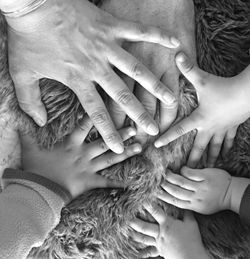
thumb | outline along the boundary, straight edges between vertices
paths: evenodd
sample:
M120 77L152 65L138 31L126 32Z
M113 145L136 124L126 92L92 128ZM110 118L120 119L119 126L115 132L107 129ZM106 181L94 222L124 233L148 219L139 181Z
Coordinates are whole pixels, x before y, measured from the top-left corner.
M176 62L177 66L181 72L193 85L196 89L197 90L198 90L201 84L202 81L203 83L206 74L208 74L206 72L202 70L190 60L190 58L186 56L187 55L182 52L181 52L176 55Z
M39 80L33 78L17 79L14 75L13 80L14 84L17 98L20 106L22 110L30 116L41 127L45 125L47 121L47 113L43 103L42 104L41 98L41 94L39 84Z

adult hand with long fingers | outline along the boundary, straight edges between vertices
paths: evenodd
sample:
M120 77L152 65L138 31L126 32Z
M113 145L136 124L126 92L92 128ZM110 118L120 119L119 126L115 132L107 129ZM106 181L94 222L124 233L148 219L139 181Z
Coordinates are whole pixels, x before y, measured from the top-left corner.
M8 33L9 67L15 86L17 96L21 108L35 120L41 126L46 123L46 112L40 96L39 78L49 78L59 81L72 89L78 97L81 103L108 146L116 153L122 153L124 149L122 140L113 123L101 97L96 90L95 84L99 84L102 88L124 111L129 117L142 127L145 132L151 135L158 135L158 125L113 69L113 66L138 82L153 95L164 103L170 104L176 100L171 91L148 69L134 57L122 48L121 44L125 41L135 42L142 41L159 44L167 48L176 48L181 43L175 38L170 36L163 30L155 27L118 19L85 0L49 0L33 12L17 18L6 17L9 27Z
M250 66L237 76L230 78L223 78L208 73L200 69L193 63L189 59L184 53L179 53L176 57L176 62L178 67L182 73L194 86L197 92L199 105L191 115L175 125L154 142L156 147L160 147L173 141L183 135L195 129L198 131L189 157L188 164L189 167L195 167L209 143L208 160L207 166L210 167L214 166L223 144L223 154L225 154L232 147L238 126L250 117L250 105L249 101L250 95Z
M189 54L195 61L195 37L194 14L194 8L193 1L187 0L168 0L170 1L152 0L143 1L137 0L132 1L128 0L119 1L112 0L103 2L102 8L118 17L134 21L138 21L144 24L150 24L165 29L171 33L176 35L181 42L180 48L176 49L163 48L161 45L148 44L147 42L128 42L123 45L126 50L139 60L165 85L172 91L177 100L171 104L167 104L164 102L158 102L157 98L153 95L137 82L126 75L122 75L123 79L131 90L146 109L151 116L154 117L157 109L157 121L159 124L160 133L165 132L176 118L178 108L179 84L179 80L180 72L176 66L175 61L175 56L181 49ZM113 101L109 101L109 108L110 114L116 126L120 128L123 126L126 115L121 108ZM138 126L137 139L141 142L145 142L148 136L142 128Z

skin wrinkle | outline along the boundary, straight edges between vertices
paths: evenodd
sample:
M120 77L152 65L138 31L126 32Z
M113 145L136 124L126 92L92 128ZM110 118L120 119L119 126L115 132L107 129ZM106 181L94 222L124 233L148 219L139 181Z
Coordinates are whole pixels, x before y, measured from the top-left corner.
M128 231L125 220L129 221L133 215L137 213L143 200L150 200L150 194L154 193L165 173L165 167L169 166L176 172L185 162L194 134L188 134L169 146L160 150L156 150L148 145L143 154L101 173L112 179L116 177L124 181L130 188L126 193L118 191L114 195L113 191L94 190L79 197L63 210L61 222L48 238L40 250L41 254L60 254L62 258L85 258L131 259L138 258L138 249L143 248L128 239ZM210 35L211 29L204 26L208 19L205 15L209 14L210 10L220 8L221 14L233 3L229 0L224 2L217 1L196 1L197 7L202 9L197 11L197 28L199 40L198 49L199 62L204 65L209 60L213 60L212 69L220 71L224 74L237 74L240 62L241 68L248 63L245 49L240 49L237 44L247 39L249 32L245 29L245 34L238 35L236 23L234 28L230 27L233 21L228 25L226 15L224 31L220 31L217 37L225 37L226 23L231 36L233 31L236 38L235 44L228 46L228 40L225 45L219 44L222 50L215 52L211 43L204 38L204 34ZM247 230L234 215L226 212L210 217L197 216L204 243L212 255L219 259L230 258L246 258L249 253L249 242L247 238ZM77 121L72 114L77 114L77 118L85 112L78 107L77 100L68 105L68 99L74 99L72 92L67 89L63 90L63 86L51 81L42 81L41 85L43 94L43 100L52 107L53 97L49 101L48 96L53 96L55 101L59 99L67 105L65 110L60 113L55 109L51 114L53 118L47 128L35 129L40 145L47 145L51 138L54 138L52 144L72 130ZM248 175L248 160L246 150L249 150L249 132L250 124L246 123L238 132L238 141L236 146L229 155L224 164L230 172L239 175ZM159 76L166 70L167 65L162 60L169 62L173 62L174 53L169 53L160 47L156 47L149 44L130 45L132 54L141 58L145 64L156 68L152 72ZM195 105L194 91L185 81L180 81L179 118L187 115ZM16 119L24 129L25 119L16 106L16 99L12 96L7 107L13 106L12 110L20 116ZM145 17L140 17L150 22L150 5L147 11L136 7L135 17L138 18L138 12L145 12ZM190 37L185 32L190 23L184 22L184 32L180 32L185 48L189 49L188 45L184 39ZM181 217L181 211L171 207L164 208L176 217ZM122 7L119 12L127 12L128 18L133 19L131 10ZM239 1L243 10L249 10L249 4ZM218 17L214 13L210 14L216 26ZM109 0L109 4L117 5L120 1ZM238 19L244 28L247 22L243 19ZM226 63L223 55L229 56L230 64ZM65 124L69 125L67 131L60 128ZM145 60L149 53L151 57L151 61ZM147 218L144 213L140 210L141 216ZM122 0L125 5L131 1ZM210 53L206 53L207 48L211 49ZM168 11L160 8L164 14ZM7 88L11 88L10 84L5 84ZM137 0L141 3L146 3L146 1ZM180 0L177 6L182 6ZM158 17L153 17L154 23ZM211 69L208 64L205 69ZM33 128L30 122L26 124ZM110 215L114 216L110 222ZM241 12L237 10L234 15ZM219 62L215 57L220 57ZM156 60L153 59L155 52ZM5 26L0 27L0 31ZM171 61L167 58L171 56ZM58 133L53 136L54 132Z

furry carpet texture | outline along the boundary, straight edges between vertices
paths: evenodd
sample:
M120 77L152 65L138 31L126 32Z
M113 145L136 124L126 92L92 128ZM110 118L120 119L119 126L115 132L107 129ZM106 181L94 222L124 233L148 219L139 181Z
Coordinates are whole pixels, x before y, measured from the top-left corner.
M145 201L152 201L161 181L167 173L166 167L178 173L178 169L185 163L193 141L194 133L189 133L163 149L156 150L149 142L142 154L132 158L118 165L100 172L108 178L122 180L128 188L124 190L93 190L77 198L62 210L60 223L49 235L42 246L32 250L29 258L93 259L135 259L140 258L140 250L144 248L129 237L130 230L128 226L129 220L136 215L151 220L142 209L141 204ZM221 76L234 76L243 70L250 62L249 50L250 42L250 0L195 0L197 48L198 64L205 70ZM30 121L19 109L14 95L13 86L8 73L6 53L6 29L2 16L0 22L0 109L1 117L5 119L6 125L11 124L15 127L28 127L34 130L39 144L46 148L52 146L73 130L78 120L84 113L75 95L68 89L53 80L41 80L42 96L47 108L49 117L48 125L41 129L36 128ZM204 216L196 214L204 244L213 258L220 259L228 258L233 259L245 259L250 258L250 229L241 223L238 216L231 212L227 211L210 216ZM217 166L226 169L233 175L237 176L250 177L250 120L239 127L234 147L224 161L219 159ZM196 104L194 90L184 79L180 77L180 104L178 117L181 118L189 114ZM172 206L161 203L165 211L175 217L182 218L182 211Z

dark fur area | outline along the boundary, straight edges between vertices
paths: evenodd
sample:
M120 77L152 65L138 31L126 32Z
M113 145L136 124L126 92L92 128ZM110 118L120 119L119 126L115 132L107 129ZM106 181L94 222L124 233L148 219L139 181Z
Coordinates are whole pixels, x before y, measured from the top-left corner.
M42 246L32 251L31 257L36 258L90 259L94 258L113 259L133 259L140 258L140 251L142 247L130 238L128 223L133 216L139 215L143 218L148 218L142 208L142 202L147 201L152 201L160 183L167 172L166 167L178 173L179 168L184 165L192 144L194 133L184 136L163 149L156 150L149 142L142 154L101 172L104 176L114 179L122 180L126 186L126 190L94 190L80 196L63 209L60 223L50 234ZM250 2L241 0L195 0L198 63L204 70L223 76L234 76L243 70L250 62L249 52L250 40ZM6 55L0 57L0 71L1 75L0 96L0 112L16 127L34 129L39 144L48 149L71 132L84 112L73 92L57 82L49 80L41 80L42 97L48 111L49 119L48 125L41 129L36 128L18 108L13 89L8 73ZM241 223L238 216L231 212L222 212L211 216L196 215L204 243L211 255L215 258L245 259L250 258L250 229ZM249 169L250 151L250 121L248 121L239 128L234 146L227 158L218 162L219 167L227 169L232 175L250 177ZM180 78L181 98L178 117L179 119L189 114L196 105L193 88L184 80ZM6 53L6 35L3 18L1 18L1 34L0 41L1 53ZM161 204L165 211L175 217L181 218L183 211L165 204Z

